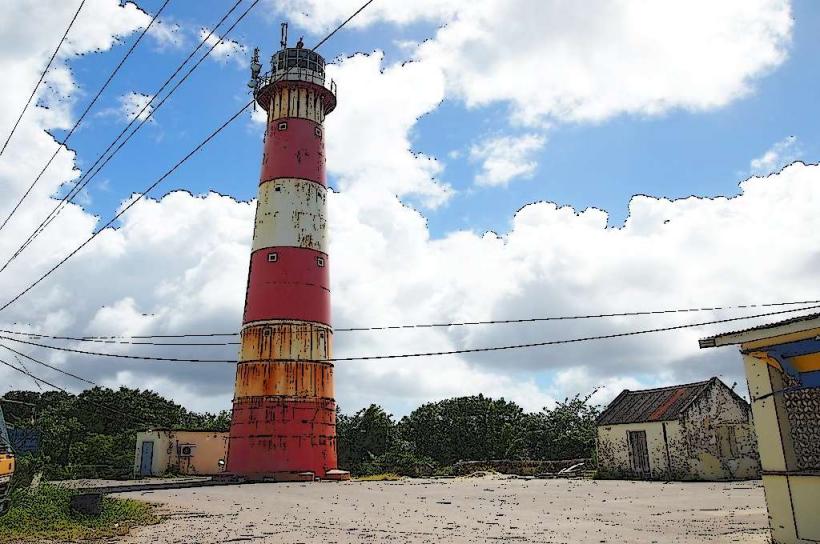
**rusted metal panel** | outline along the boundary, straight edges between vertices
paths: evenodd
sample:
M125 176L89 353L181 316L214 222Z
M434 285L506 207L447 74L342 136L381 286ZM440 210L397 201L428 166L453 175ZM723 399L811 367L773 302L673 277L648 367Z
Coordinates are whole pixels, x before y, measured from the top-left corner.
M252 250L276 246L287 246L308 248L327 253L326 189L319 184L309 181L285 178L272 180L260 185L256 215Z
M606 425L655 421L674 420L679 418L683 410L712 384L712 379L704 382L699 382L678 386L638 391L625 390L602 412L597 421L597 425Z
M243 323L275 319L309 321L330 325L330 292L329 287L328 258L326 254L308 249L289 247L272 247L258 250L252 253Z
M334 393L333 386L333 365L329 363L311 362L256 362L240 363L237 367L235 390L235 398L267 396L280 396L314 398L333 400Z
M270 322L256 322L243 328L241 334L240 361L289 360L324 360L331 357L332 341L332 329L326 326L307 322L290 322L272 321Z
M276 397L256 397L234 400L227 471L252 479L270 477L276 478L278 474L310 471L319 477L324 477L326 470L336 469L335 418L335 403L331 400L310 400Z
M326 186L325 160L322 129L320 124L310 120L295 118L286 118L270 122L265 143L265 149L260 178L261 183L278 178L296 178L308 180Z

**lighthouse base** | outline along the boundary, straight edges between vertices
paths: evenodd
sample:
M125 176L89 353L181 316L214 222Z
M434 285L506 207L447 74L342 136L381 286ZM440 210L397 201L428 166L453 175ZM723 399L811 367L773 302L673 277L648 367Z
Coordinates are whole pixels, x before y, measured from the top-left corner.
M304 399L289 397L247 397L235 400L228 449L227 472L245 480L260 481L307 481L316 477L324 479L337 468L335 433L336 417L334 401L323 399Z

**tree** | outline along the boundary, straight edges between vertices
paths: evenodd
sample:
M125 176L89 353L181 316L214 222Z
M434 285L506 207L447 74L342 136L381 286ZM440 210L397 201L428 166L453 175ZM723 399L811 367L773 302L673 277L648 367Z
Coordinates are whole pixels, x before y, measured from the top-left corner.
M391 415L378 405L372 404L367 408L360 410L350 417L342 414L337 414L337 454L340 467L356 472L361 465L389 451L396 444L396 426Z
M597 431L596 419L600 412L599 406L589 404L591 394L583 398L577 394L571 398L566 398L552 409L544 408L542 412L528 415L523 426L524 440L529 456L534 459L556 460L594 457Z
M400 421L399 430L402 437L413 445L416 453L429 457L441 464L451 464L460 460L486 460L508 458L520 458L525 452L517 435L525 413L517 404L502 399L495 400L479 395L478 396L460 397L422 405Z

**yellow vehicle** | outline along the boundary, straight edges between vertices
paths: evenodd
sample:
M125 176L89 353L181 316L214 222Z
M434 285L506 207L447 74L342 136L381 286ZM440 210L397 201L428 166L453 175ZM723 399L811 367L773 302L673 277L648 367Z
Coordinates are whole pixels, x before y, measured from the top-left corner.
M4 515L8 510L10 506L10 501L9 497L11 477L12 477L15 469L15 458L11 446L2 410L0 406L0 515Z

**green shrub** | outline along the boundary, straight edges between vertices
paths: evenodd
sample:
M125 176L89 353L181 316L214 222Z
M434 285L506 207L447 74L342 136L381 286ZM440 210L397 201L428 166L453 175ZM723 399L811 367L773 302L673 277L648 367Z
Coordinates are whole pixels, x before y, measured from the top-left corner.
M75 513L70 510L70 501L74 491L54 485L43 485L36 488L25 488L19 487L12 492L11 510L0 520L0 543L50 539L75 541L75 540L127 534L130 527L158 522L152 511L152 507L146 503L129 499L119 499L104 497L102 511L99 516L88 516Z

